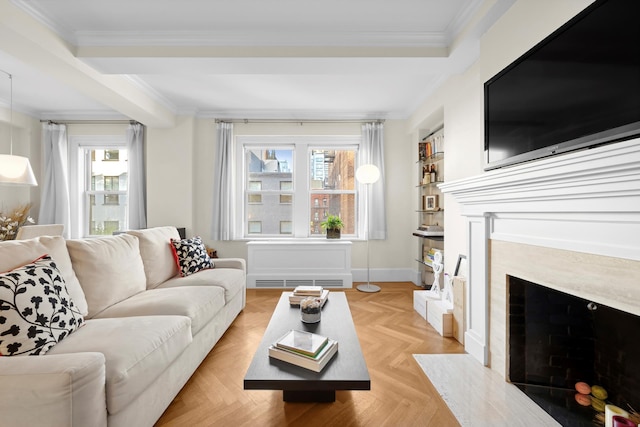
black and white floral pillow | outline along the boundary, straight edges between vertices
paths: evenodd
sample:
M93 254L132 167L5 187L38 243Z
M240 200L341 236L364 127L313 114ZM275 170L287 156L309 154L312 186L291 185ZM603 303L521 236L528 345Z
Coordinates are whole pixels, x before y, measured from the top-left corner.
M206 269L213 268L213 263L210 258L204 244L199 236L181 240L171 239L171 245L175 259L182 277L187 276L195 273L201 270Z
M0 275L0 356L29 355L41 355L81 326L84 321L83 316L75 306L67 290L65 282L55 263L50 256L46 255L31 263Z

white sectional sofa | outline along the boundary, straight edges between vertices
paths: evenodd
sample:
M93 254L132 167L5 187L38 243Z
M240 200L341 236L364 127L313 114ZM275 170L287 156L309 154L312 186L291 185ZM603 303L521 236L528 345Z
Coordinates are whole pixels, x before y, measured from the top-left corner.
M0 357L0 426L122 426L131 427L152 426L162 414L205 357L245 306L246 272L244 259L214 259L214 267L185 277L180 276L169 241L180 238L175 227L160 227L96 239L65 240L61 237L40 237L27 240L0 242L0 273L16 269L47 253L55 262L77 311L83 314L83 325L59 341L43 355L13 355ZM0 306L0 334L3 328Z

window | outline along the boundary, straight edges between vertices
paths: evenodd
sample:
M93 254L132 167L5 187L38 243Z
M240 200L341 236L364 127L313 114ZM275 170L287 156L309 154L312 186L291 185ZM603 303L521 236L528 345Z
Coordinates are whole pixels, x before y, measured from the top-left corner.
M262 188L262 181L249 181L247 186L247 190L248 203L253 204L257 204L262 203L262 194L259 192Z
M105 192L104 199L104 204L115 205L119 205L119 195L114 193L119 191L119 176L104 176L104 188ZM95 190L95 187L92 187L92 190ZM106 193L107 191L112 193Z
M119 154L120 150L116 150L107 149L103 150L104 157L103 158L104 161L119 161ZM95 156L91 158L95 160Z
M115 231L128 229L128 158L124 137L107 136L103 137L76 136L71 138L70 163L70 185L72 237L81 237L103 235L110 235Z
M321 137L237 137L237 156L243 159L242 169L238 171L238 194L244 194L237 206L243 217L241 236L252 237L259 233L263 237L322 237L325 233L320 224L329 215L339 215L345 224L342 236L358 236L357 209L357 188L355 179L356 159L360 136L348 137L325 136Z
M310 234L315 235L324 233L318 223L323 221L329 215L338 215L344 223L343 234L348 235L356 235L356 196L355 165L356 149L311 149L309 162L311 170L309 186L311 190L309 196L311 201Z
M262 225L261 221L249 221L248 224L248 233L251 234L261 234L262 232Z
M280 234L292 234L293 231L292 226L292 222L290 221L281 221L280 224Z

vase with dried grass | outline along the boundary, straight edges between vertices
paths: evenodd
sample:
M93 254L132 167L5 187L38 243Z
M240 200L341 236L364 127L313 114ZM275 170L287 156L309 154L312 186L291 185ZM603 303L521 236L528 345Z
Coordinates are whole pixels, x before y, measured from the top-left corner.
M20 206L9 213L0 212L0 241L11 240L15 239L18 229L25 224L33 224L36 222L29 216L29 212L32 206L31 202Z

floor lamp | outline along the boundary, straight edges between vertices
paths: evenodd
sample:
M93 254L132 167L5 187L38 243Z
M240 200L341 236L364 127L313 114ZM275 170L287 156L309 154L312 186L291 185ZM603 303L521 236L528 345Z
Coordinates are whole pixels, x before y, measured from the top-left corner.
M357 181L366 186L367 190L366 207L367 221L366 219L367 229L367 284L362 284L357 286L357 290L370 293L379 292L381 288L377 285L371 284L370 279L369 250L370 224L369 217L370 219L370 207L369 203L371 194L371 187L373 183L377 182L380 176L380 171L375 165L367 164L359 167L356 172L356 177Z

